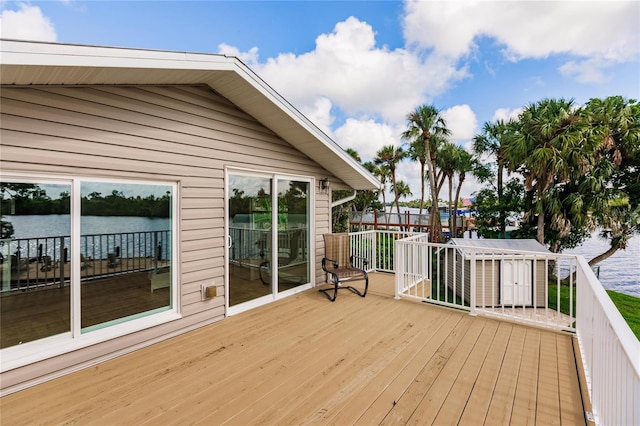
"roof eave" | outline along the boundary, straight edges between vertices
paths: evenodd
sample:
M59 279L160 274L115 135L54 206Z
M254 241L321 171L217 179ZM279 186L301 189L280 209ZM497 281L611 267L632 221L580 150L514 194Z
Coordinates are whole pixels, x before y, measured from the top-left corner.
M353 189L375 189L380 187L379 181L367 171L339 146L236 57L214 54L208 54L62 44L8 40L0 40L0 84L26 86L30 85L137 84L206 84L242 109Z

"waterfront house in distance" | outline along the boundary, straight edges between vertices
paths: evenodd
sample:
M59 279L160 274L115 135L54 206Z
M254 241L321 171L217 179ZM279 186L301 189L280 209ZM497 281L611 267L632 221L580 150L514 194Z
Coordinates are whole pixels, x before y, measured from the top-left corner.
M325 282L321 272L322 234L331 231L331 189L373 189L379 185L376 179L237 58L219 55L1 40L1 169L3 220L14 223L16 234L2 241L1 386L5 394L221 320L230 315L306 290ZM160 228L148 228L143 218L132 215L110 222L117 202L117 214L146 202L161 211L153 216ZM24 202L36 199L58 207L38 214L36 224L44 231L22 234L17 224L34 213ZM30 194L20 193L20 185L28 185Z

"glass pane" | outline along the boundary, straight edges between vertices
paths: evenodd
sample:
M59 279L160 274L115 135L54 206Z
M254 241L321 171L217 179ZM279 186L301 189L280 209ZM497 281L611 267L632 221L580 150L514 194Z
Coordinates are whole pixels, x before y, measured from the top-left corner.
M271 178L263 177L232 175L229 179L229 236L230 240L229 255L229 302L230 306L258 298L272 293L271 279L272 219Z
M81 325L83 332L92 330L171 308L171 257L172 223L171 219L172 185L131 184L98 182L83 182L81 186L81 239L80 243L81 287Z
M22 183L0 182L1 201L0 206L0 275L1 279L0 302L0 349L70 331L70 233L71 229L70 208L70 196L71 186L66 184Z
M310 277L308 253L309 227L309 183L291 180L282 180L278 181L278 291L281 292L309 282Z

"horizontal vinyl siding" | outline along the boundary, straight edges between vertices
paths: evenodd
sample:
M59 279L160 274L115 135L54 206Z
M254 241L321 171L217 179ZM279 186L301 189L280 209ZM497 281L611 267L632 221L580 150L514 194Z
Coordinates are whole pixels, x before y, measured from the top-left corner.
M68 355L41 363L44 370L69 367L71 359L85 362L108 351L125 350L129 341L142 342L205 321L224 318L224 221L225 215L224 168L231 167L320 178L333 177L324 169L218 94L204 86L143 86L121 87L97 86L93 87L72 87L2 88L0 127L1 169L7 172L127 179L178 181L180 193L179 209L180 295L182 320L82 350L80 354ZM323 251L322 233L330 232L330 195L316 189L315 231L316 281L322 282L319 264ZM213 283L218 287L218 298L201 301L200 285ZM12 376L3 374L3 387L24 378L24 371L15 371Z
M478 306L489 307L498 306L500 303L500 286L499 282L500 276L500 261L494 260L476 260L476 300Z
M534 299L532 299L532 303L538 307L544 307L547 301L545 295L546 290L547 272L546 268L547 264L545 260L535 260L535 271L533 279L532 277L534 288Z

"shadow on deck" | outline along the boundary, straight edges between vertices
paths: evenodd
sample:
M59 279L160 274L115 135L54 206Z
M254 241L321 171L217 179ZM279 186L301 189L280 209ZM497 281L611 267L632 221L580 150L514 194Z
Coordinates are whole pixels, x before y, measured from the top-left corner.
M459 311L393 298L393 275L372 274L370 292L364 299L345 291L332 303L314 289L244 313L86 369L4 397L0 399L3 424L60 423L97 424L303 424L502 424L506 423L553 424L585 424L584 415L571 335L479 316L475 317Z

